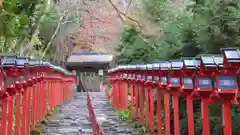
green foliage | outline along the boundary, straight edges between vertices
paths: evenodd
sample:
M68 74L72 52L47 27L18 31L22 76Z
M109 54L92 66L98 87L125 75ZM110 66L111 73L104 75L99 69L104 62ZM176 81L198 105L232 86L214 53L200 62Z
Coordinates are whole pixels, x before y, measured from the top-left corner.
M3 8L1 12L0 13L0 43L1 41L0 47L0 51L2 52L6 52L13 51L15 47L16 48L17 44L26 39L30 38L33 31L37 22L40 17L44 12L45 0L36 0L32 1L22 0L4 0L3 3Z
M163 60L173 58L178 58L184 56L195 56L200 53L219 53L221 47L240 46L239 38L240 16L240 2L236 0L225 0L213 1L203 0L202 2L194 1L195 4L190 5L187 9L182 10L172 8L172 4L170 2L163 0L142 0L142 7L141 9L146 18L149 18L154 23L159 24L160 30L163 29L163 33L158 39L144 38L144 31L137 30L134 26L124 26L119 45L117 49L119 53L117 57L117 63L121 64L150 62L158 60ZM157 20L153 20L150 18L160 18Z
M65 38L71 33L76 32L80 26L79 22L80 14L78 14L76 9L67 9L70 7L65 7L54 5L54 1L50 0L50 5L47 0L35 0L31 1L25 0L3 0L3 9L0 9L0 52L21 52L21 54L27 54L36 57L40 57L43 52L47 52L46 56L52 57L56 49L56 45L62 43ZM33 41L34 38L38 38L42 44L38 44ZM39 49L32 49L32 46L36 45L40 45ZM43 50L48 47L47 51Z
M118 119L121 121L126 121L130 120L130 112L125 110L119 110L118 113Z

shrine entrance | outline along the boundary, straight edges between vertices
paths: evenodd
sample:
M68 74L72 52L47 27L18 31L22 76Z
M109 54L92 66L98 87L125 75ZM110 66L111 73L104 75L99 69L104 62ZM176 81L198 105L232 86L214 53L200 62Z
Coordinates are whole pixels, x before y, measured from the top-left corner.
M69 70L74 70L76 73L78 80L77 87L77 91L80 92L84 92L89 91L94 92L98 92L102 89L103 81L103 77L104 73L109 66L111 61L112 61L112 55L108 54L98 53L83 53L73 52L69 58L68 58L66 66Z

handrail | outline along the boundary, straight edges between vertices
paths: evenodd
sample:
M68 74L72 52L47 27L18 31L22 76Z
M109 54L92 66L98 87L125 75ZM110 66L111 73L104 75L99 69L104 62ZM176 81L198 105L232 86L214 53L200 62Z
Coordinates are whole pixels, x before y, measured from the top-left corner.
M91 84L86 84L85 80L84 82L82 77L84 76L80 76L80 81L84 90L86 91L87 96L86 101L88 108L89 115L89 119L92 123L92 125L93 135L104 135L104 132L98 123L96 117L93 106L91 102L90 93L88 89L90 89L87 87Z
M97 121L93 106L91 102L90 96L88 92L87 93L87 98L86 100L88 108L90 121L92 122L92 125L93 135L105 135L104 132Z

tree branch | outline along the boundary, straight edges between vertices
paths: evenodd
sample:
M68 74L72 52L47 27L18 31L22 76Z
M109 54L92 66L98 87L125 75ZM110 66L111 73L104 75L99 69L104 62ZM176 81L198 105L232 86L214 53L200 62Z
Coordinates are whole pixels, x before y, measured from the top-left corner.
M112 2L111 0L108 0L113 7L116 11L117 13L122 15L129 19L130 20L134 22L141 28L142 28L139 22L136 20L128 16L124 13L119 10Z
M119 12L118 8L113 4L111 0L108 0L117 13L122 22L124 22L124 21L120 13Z
M132 2L132 0L130 0L130 1L126 9L125 13L127 14L129 8Z

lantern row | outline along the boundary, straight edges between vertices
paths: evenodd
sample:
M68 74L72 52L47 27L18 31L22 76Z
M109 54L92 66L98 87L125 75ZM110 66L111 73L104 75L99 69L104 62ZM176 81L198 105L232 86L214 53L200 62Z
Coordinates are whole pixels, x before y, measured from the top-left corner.
M114 81L119 79L139 82L143 82L164 88L170 92L177 93L181 95L188 95L190 94L195 97L205 97L214 99L219 100L229 100L240 99L239 96L240 75L239 76L240 68L240 48L225 48L221 50L223 55L210 55L204 54L194 58L183 58L176 60L163 61L149 64L127 65L121 65L108 71L110 75L110 80Z
M0 54L0 99L2 108L0 113L1 117L1 123L0 129L1 135L11 134L20 135L30 135L30 131L35 128L36 124L43 120L47 114L55 109L57 105L60 105L72 99L73 93L73 89L76 82L76 76L65 69L54 65L45 60L40 60L34 59L27 57L19 56L16 54ZM13 125L14 121L16 123Z
M53 69L64 73L67 74L71 75L72 73L63 68L60 67L52 64L46 60L39 60L28 57L23 56L19 56L16 54L0 54L0 59L1 63L0 67L4 68L3 69L15 68L19 68L36 67L49 67Z
M72 73L61 67L54 65L49 62L45 60L40 60L29 58L30 57L19 56L15 54L0 54L1 67L0 74L1 74L0 81L0 86L1 84L0 91L0 98L3 98L10 95L11 96L15 95L17 93L17 89L20 89L25 87L29 87L43 80L54 80L58 79L59 81L63 81L68 82L66 81L75 82L76 80L76 76Z

